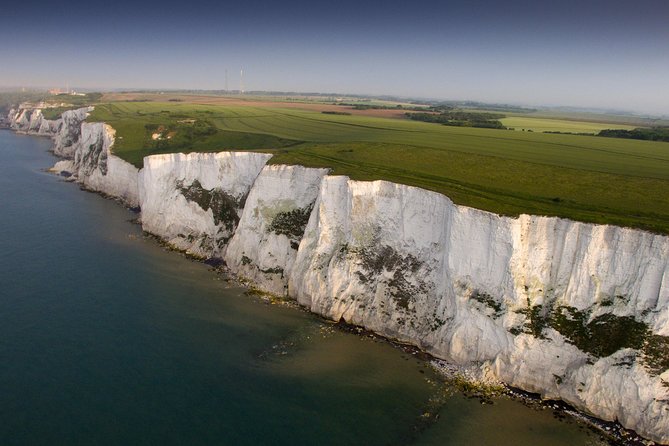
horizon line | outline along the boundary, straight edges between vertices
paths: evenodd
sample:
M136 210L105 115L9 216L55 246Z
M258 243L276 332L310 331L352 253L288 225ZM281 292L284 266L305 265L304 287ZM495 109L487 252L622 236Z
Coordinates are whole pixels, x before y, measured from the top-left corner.
M462 99L392 94L388 93L382 94L332 92L306 91L261 90L243 90L244 95L251 96L260 94L318 96L334 96L388 100L424 101L463 104L516 107L530 109L567 109L596 114L625 115L652 118L669 118L669 110L662 112L650 112L646 110L620 109L595 106L582 106L566 104L553 104L541 103L533 104L521 102L502 102L468 99ZM165 92L176 93L180 92L197 94L197 92L206 93L217 93L240 94L240 89L208 88L186 88L170 87L166 88L146 87L83 87L69 86L69 90L90 93L96 92L103 93L114 93L135 92L158 93ZM0 93L28 91L40 92L58 88L51 86L32 86L0 85Z

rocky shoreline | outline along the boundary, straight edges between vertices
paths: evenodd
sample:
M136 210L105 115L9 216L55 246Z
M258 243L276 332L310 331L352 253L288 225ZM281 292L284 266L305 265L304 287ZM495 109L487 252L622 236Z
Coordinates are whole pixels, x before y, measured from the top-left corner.
M475 366L462 366L442 360L413 345L400 343L390 338L379 335L360 326L349 324L342 320L336 322L322 317L325 322L331 323L336 329L362 337L372 338L378 342L386 342L407 355L430 365L447 384L454 386L466 396L477 399L483 404L494 404L494 398L506 396L535 410L553 410L555 418L562 419L568 417L586 425L613 446L657 446L661 444L641 437L634 431L623 427L620 423L607 421L590 416L559 400L544 400L540 394L527 392L521 389L511 387L483 372ZM159 237L144 231L144 236L159 244L166 250L180 254L192 261L203 263L211 267L212 273L222 275L225 281L246 288L246 294L260 299L272 305L282 305L313 314L310 310L293 300L254 288L253 283L248 280L241 279L227 268L220 259L205 258L190 254L184 250L176 248ZM427 422L433 422L441 405L430 408ZM82 189L86 191L96 193L107 199L118 200L103 193ZM139 213L139 209L126 206L129 210ZM132 222L141 225L139 218ZM118 203L124 205L123 201Z

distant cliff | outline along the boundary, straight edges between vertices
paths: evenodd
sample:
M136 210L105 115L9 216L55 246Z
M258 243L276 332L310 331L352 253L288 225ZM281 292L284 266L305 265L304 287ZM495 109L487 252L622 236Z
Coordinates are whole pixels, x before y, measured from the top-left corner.
M114 141L115 131L110 126L103 123L89 123L84 121L93 107L87 107L81 109L65 111L58 120L46 120L39 108L22 108L10 110L7 119L10 127L18 132L53 137L54 144L53 149L54 153L67 159L57 163L53 169L66 172L88 189L100 192L119 199L132 207L139 207L138 169L110 152Z
M231 270L267 292L293 297L314 312L334 320L342 320L417 346L443 359L460 364L471 364L509 384L551 398L558 398L600 418L616 421L648 438L669 444L669 237L618 227L588 224L556 218L524 215L515 219L456 205L441 194L384 181L362 182L328 174L327 169L266 165L271 155L235 152L146 156L141 171L112 154L114 130L102 123L84 123L87 109L66 112L60 120L46 121L39 110L20 109L11 111L7 119L15 130L54 137L54 151L68 160L57 163L58 171L68 171L85 186L141 207L142 227L178 248L198 256L223 258Z

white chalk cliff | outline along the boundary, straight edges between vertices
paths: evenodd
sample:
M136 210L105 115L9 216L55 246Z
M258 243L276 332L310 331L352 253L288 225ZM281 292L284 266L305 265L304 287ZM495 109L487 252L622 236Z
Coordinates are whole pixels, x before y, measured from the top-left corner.
M298 166L283 166L271 165L264 168L256 180L247 199L239 225L229 244L225 258L226 264L241 277L249 281L264 290L277 295L288 295L288 272L293 266L306 225L318 196L322 179L327 173L328 169L311 169Z
M327 174L327 170L290 166L264 166L271 156L257 153L175 154L147 156L140 171L112 154L113 129L101 123L76 122L79 115L48 122L36 110L12 110L7 119L15 130L54 136L56 146L71 147L57 152L72 159L62 163L86 186L141 207L143 229L196 256L224 258L229 268L262 290L295 298L314 312L334 320L342 320L420 347L440 358L460 364L476 364L486 373L516 387L565 401L586 412L606 420L614 420L648 438L669 444L669 237L626 228L582 223L558 218L523 215L514 219L454 204L442 194L384 181L362 182Z
M93 107L66 111L56 120L45 119L40 107L24 107L10 111L7 118L10 128L22 133L53 137L53 151L57 155L67 159L55 164L53 171L67 174L87 188L121 200L131 207L139 207L138 168L114 155L111 150L114 141L115 131L110 126L103 123L88 123L84 121Z
M228 241L233 235L247 196L253 183L270 156L265 154L234 152L184 154L178 153L151 156L144 159L144 166L139 175L140 204L142 211L142 223L144 230L159 236L174 246L196 256L203 257L222 257Z
M581 223L557 218L526 216L508 218L454 204L441 194L382 181L360 182L343 177L326 177L289 277L289 293L313 311L335 320L343 320L418 346L439 357L461 364L476 363L508 384L552 398L558 398L606 420L616 420L658 441L669 442L669 364L669 238L631 229Z

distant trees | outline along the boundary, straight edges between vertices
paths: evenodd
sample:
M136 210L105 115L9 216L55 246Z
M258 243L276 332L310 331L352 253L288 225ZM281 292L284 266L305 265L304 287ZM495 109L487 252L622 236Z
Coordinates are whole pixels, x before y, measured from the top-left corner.
M442 107L435 110L440 110L442 113L406 113L406 116L410 119L419 121L436 123L451 126L474 127L482 128L505 129L507 128L498 120L505 117L503 114L479 112L468 112Z
M382 110L401 109L408 110L423 111L430 108L423 106L408 106L400 104L392 105L369 104L363 103L355 103L339 102L332 105L343 106L352 108L354 110Z
M350 112L336 111L331 111L328 110L320 112L323 114L338 115L351 115L351 113Z
M669 127L661 127L644 128L637 128L632 130L612 129L608 129L600 131L597 136L618 138L657 141L669 142Z

